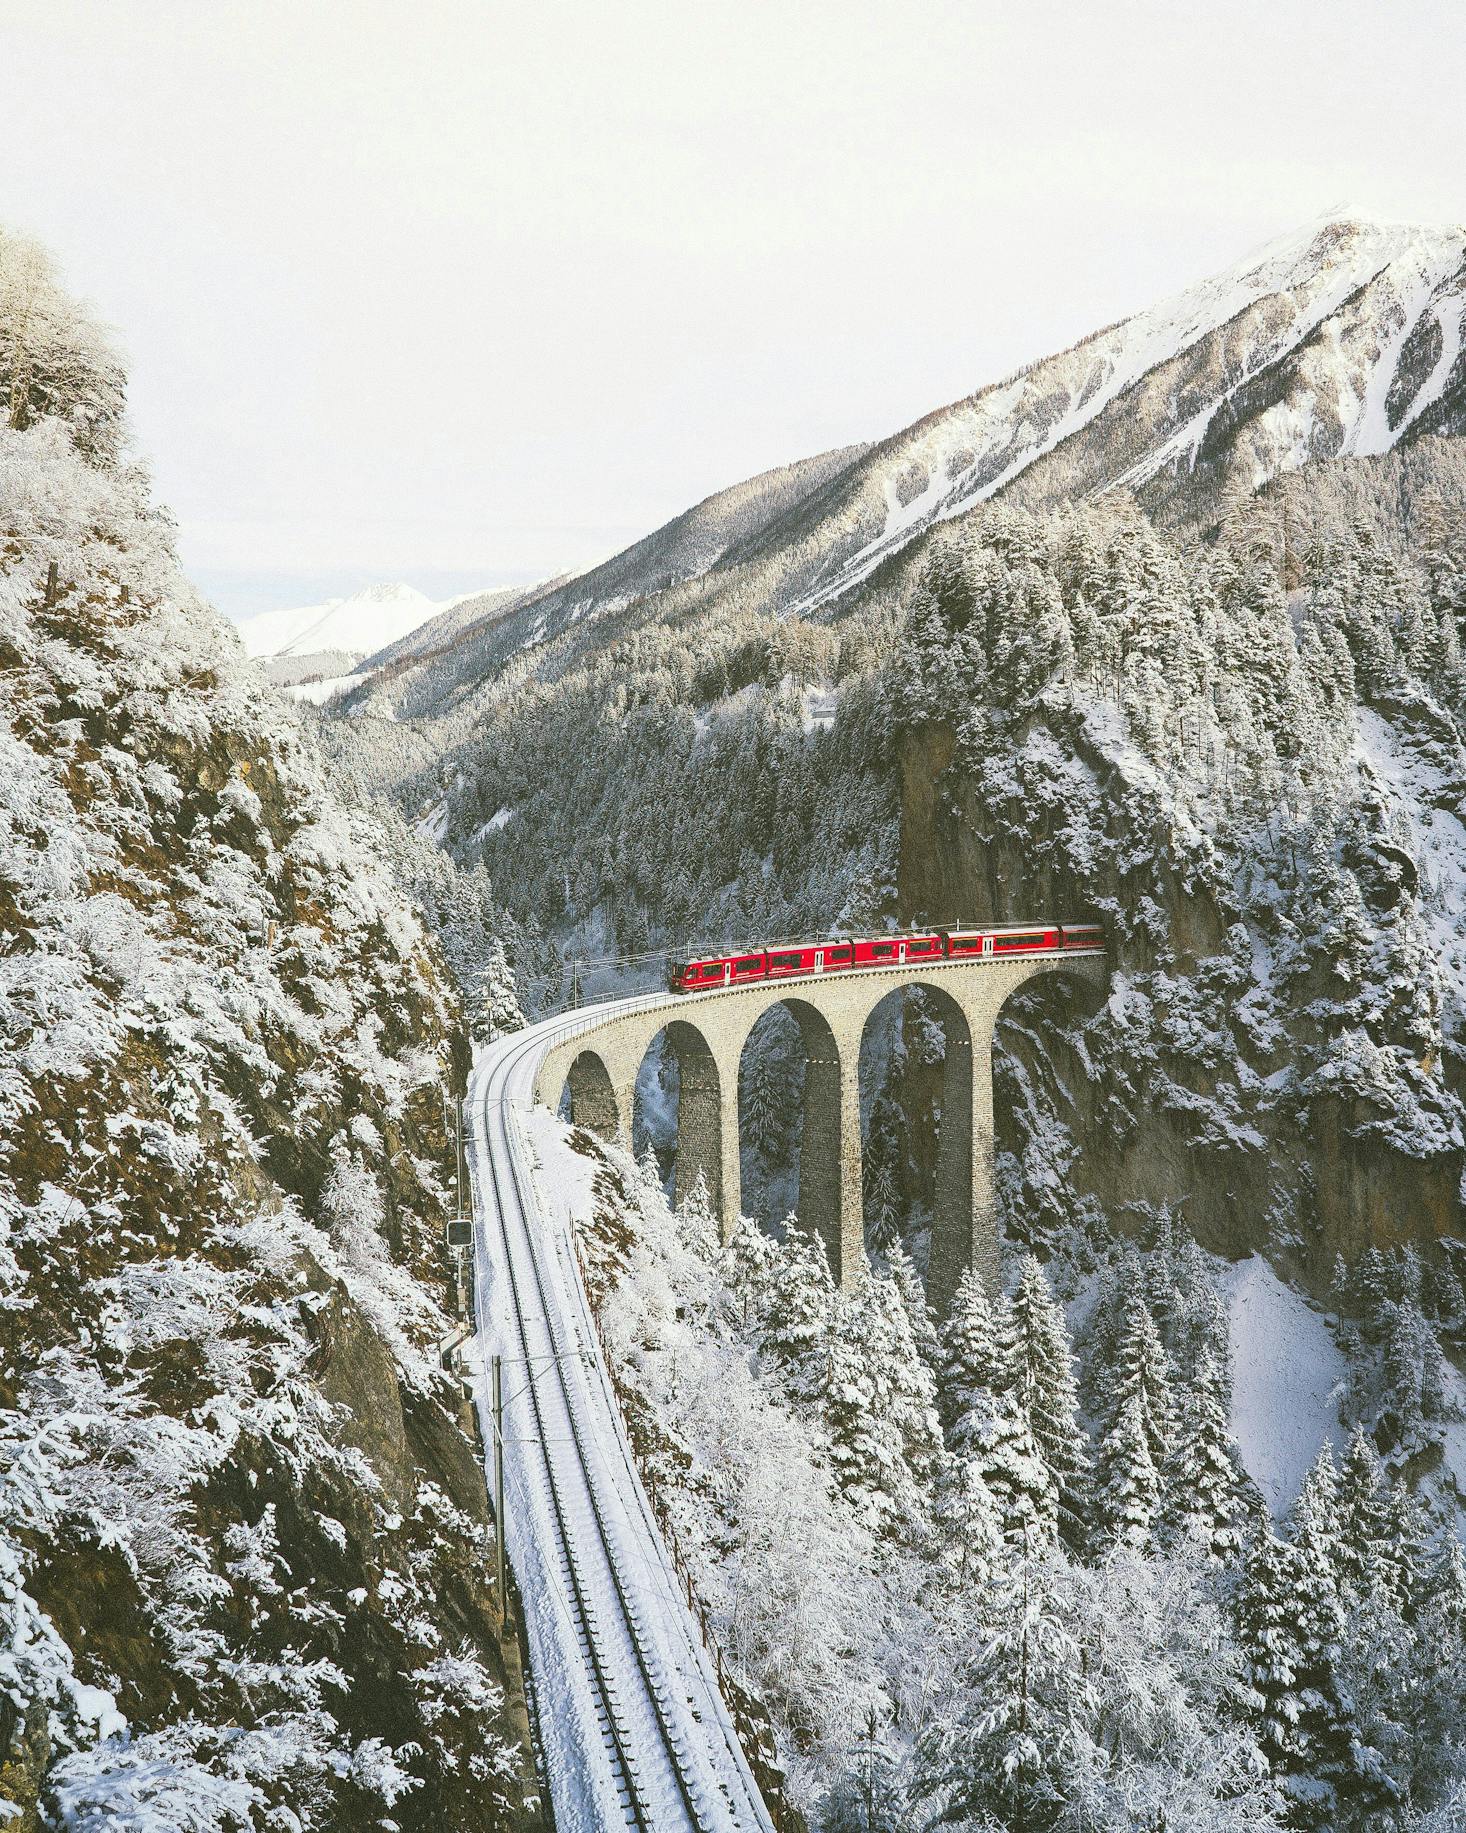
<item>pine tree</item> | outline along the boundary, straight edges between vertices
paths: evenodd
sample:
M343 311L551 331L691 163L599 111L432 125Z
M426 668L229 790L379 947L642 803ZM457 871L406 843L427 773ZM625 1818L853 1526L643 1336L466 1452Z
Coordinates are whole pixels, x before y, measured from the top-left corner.
M1169 1464L1175 1427L1169 1364L1137 1280L1127 1293L1109 1381L1110 1396L1098 1457L1100 1510L1108 1537L1136 1549L1149 1545L1159 1525L1160 1474Z
M692 1188L675 1210L678 1231L684 1243L703 1259L711 1262L717 1255L720 1243L718 1224L711 1207L705 1175L699 1170Z
M724 1278L733 1301L740 1326L747 1332L763 1323L776 1265L780 1257L779 1247L750 1217L739 1215L730 1238L723 1250L721 1262Z
M1111 1542L1142 1552L1152 1545L1161 1505L1161 1479L1151 1455L1142 1400L1137 1391L1126 1396L1101 1444L1099 1501Z
M1385 1501L1384 1547L1385 1551L1384 1569L1393 1604L1407 1622L1413 1622L1428 1588L1431 1565L1430 1532L1420 1501L1401 1475L1388 1485Z
M1004 1377L1004 1361L997 1322L980 1273L968 1268L961 1276L941 1333L939 1392L940 1411L949 1447L958 1454L980 1453L992 1438Z
M1357 1599L1383 1593L1387 1586L1388 1553L1385 1544L1388 1522L1383 1474L1377 1453L1361 1428L1352 1436L1338 1483L1338 1533L1335 1562L1342 1590Z
M1212 1560L1225 1563L1236 1558L1242 1547L1246 1525L1256 1512L1251 1485L1242 1468L1230 1427L1225 1399L1226 1373L1210 1353L1202 1362L1185 1397L1173 1449L1164 1472L1164 1519L1172 1534L1201 1543Z
M1291 1541L1313 1564L1330 1586L1337 1586L1339 1574L1339 1553L1341 1526L1339 1480L1331 1441L1325 1439L1289 1513L1287 1524Z
M882 1156L873 1156L868 1159L865 1177L864 1204L867 1244L872 1251L885 1255L901 1243L901 1209L899 1197L890 1168Z
M991 1434L979 1454L975 1444L969 1455L979 1458L979 1470L999 1505L1007 1539L1035 1554L1058 1547L1061 1502L1051 1471L1039 1445L1029 1413L1016 1382L1011 1378L1005 1358L1001 1388L992 1421ZM1009 1336L1005 1305L998 1310L996 1321L1001 1340L1006 1346Z
M947 1453L941 1459L935 1480L932 1513L933 1535L938 1563L956 1591L991 1583L1003 1548L1003 1524L998 1502L976 1462L969 1457Z
M1253 1542L1237 1601L1237 1632L1244 1665L1243 1705L1256 1725L1259 1740L1293 1800L1297 1825L1321 1829L1335 1825L1338 1790L1359 1784L1354 1752L1359 1743L1339 1681L1343 1616L1333 1576L1307 1548L1278 1539L1265 1527Z
M1026 1255L1009 1310L1009 1332L1005 1345L1011 1403L1026 1414L1057 1499L1061 1532L1067 1544L1077 1548L1083 1544L1088 1531L1089 1446L1079 1420L1078 1394L1068 1330L1039 1261Z
M836 1295L824 1245L791 1217L785 1239L768 1281L764 1347L781 1367L786 1385L794 1398L808 1398L818 1377L817 1364L829 1334Z
M898 1241L886 1256L888 1270L901 1296L915 1343L923 1362L934 1374L941 1366L942 1348L936 1324L921 1281L911 1257Z
M819 1379L818 1398L828 1437L830 1462L838 1481L864 1521L878 1534L912 1528L921 1515L923 1487L935 1476L940 1453L940 1430L936 1416L934 1383L917 1352L900 1294L891 1280L874 1277L867 1268L854 1294L837 1301Z
M1034 1833L1053 1826L1069 1792L1065 1762L1078 1726L1091 1710L1082 1658L1054 1585L1055 1566L1031 1549L1021 1550L1010 1566L999 1565L983 1602L987 1628L959 1675L960 1694L981 1701L981 1710L937 1718L922 1735L918 1748L919 1793L941 1802L940 1822Z
M1429 1575L1425 1603L1434 1624L1444 1631L1443 1641L1452 1637L1466 1652L1466 1551L1456 1533L1448 1530L1443 1536Z
M936 1378L930 1358L921 1348L920 1333L929 1336L935 1351L935 1331L918 1278L908 1258L901 1257L920 1316L919 1324L913 1320L908 1300L899 1278L894 1275L871 1281L881 1323L879 1341L889 1359L891 1400L908 1464L920 1482L929 1486L935 1475L942 1455L942 1434L938 1412Z

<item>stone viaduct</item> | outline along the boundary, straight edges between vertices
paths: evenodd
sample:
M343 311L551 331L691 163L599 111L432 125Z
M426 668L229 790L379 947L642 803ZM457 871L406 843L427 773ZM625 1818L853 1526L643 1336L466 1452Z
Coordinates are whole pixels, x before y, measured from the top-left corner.
M973 1265L991 1281L997 1275L997 1235L994 1211L993 1031L1005 1002L1019 987L1042 975L1060 974L1103 986L1108 972L1103 954L1049 954L947 961L807 977L670 997L663 1003L593 1023L547 1052L535 1078L535 1099L554 1109L568 1083L572 1120L608 1139L631 1134L635 1085L645 1054L664 1029L680 1070L674 1192L680 1201L701 1174L726 1239L741 1209L739 1070L743 1049L758 1020L775 1005L786 1005L801 1029L806 1056L798 1208L801 1222L824 1240L834 1274L844 1287L854 1283L864 1259L864 1228L858 1069L864 1029L876 1007L895 990L919 987L931 994L947 1035L928 1293L935 1310L944 1312L963 1270Z

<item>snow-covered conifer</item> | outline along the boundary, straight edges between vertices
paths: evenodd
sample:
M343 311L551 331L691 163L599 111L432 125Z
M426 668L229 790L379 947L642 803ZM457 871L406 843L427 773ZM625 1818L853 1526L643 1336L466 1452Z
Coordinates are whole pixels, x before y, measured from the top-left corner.
M1060 1525L1067 1544L1082 1546L1088 1530L1089 1447L1079 1419L1078 1395L1070 1342L1063 1314L1052 1294L1045 1272L1034 1256L1027 1255L1009 1307L1004 1351L1010 1404L1026 1416L1058 1501Z
M918 1352L927 1368L935 1374L941 1365L942 1348L937 1326L922 1283L909 1254L898 1239L885 1256L887 1268L900 1294Z
M855 1293L837 1300L819 1377L818 1398L829 1439L831 1468L863 1520L878 1534L915 1526L921 1513L923 1489L935 1476L940 1453L940 1430L936 1416L934 1381L917 1352L900 1294L893 1281L865 1271Z
M779 1246L749 1216L739 1215L721 1257L722 1271L742 1329L749 1332L762 1324L772 1278L780 1256Z
M1233 1560L1242 1548L1247 1523L1254 1513L1254 1496L1231 1431L1226 1405L1227 1376L1214 1355L1208 1355L1182 1398L1179 1424L1164 1474L1164 1520L1174 1533L1203 1545L1211 1559L1222 1562Z
M718 1223L713 1213L704 1174L699 1171L691 1189L675 1209L679 1232L684 1243L709 1262L715 1259L720 1245Z
M818 1375L817 1365L829 1333L836 1295L823 1243L791 1217L785 1238L767 1282L764 1346L780 1365L787 1387L797 1396L809 1396Z
M1373 1444L1360 1428L1352 1436L1339 1477L1337 1498L1338 1528L1335 1563L1341 1586L1355 1598L1378 1593L1385 1584L1388 1557L1385 1542L1388 1520L1383 1472Z
M1152 1458L1142 1398L1138 1391L1131 1391L1123 1400L1100 1445L1098 1485L1099 1501L1109 1541L1142 1552L1151 1545L1160 1512L1162 1490L1161 1476Z
M1005 1379L1005 1366L998 1325L981 1274L968 1268L961 1276L941 1332L939 1403L948 1443L955 1452L970 1453L988 1443Z

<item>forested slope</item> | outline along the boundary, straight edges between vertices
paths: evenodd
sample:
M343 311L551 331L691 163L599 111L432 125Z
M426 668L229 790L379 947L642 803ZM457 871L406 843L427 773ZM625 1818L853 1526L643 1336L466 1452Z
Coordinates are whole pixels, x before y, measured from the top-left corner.
M6 237L0 251L0 651L3 655L0 881L0 1818L16 1829L487 1827L520 1825L528 1759L515 1655L495 1621L483 1475L435 1346L451 1326L443 1234L454 1170L446 1114L465 1067L457 1006L432 943L380 856L368 825L327 793L315 745L180 574L169 522L122 448L122 373L105 340L56 284L40 251Z

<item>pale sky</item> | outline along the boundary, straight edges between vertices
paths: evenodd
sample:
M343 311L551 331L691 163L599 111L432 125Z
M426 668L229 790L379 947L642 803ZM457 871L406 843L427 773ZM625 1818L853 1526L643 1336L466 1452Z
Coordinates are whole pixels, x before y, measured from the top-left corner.
M596 560L717 488L784 461L896 428L1217 268L1342 201L1396 218L1466 219L1465 15L1460 5L1303 0L1042 4L581 0L0 0L0 220L44 239L129 352L137 440L180 524L185 562L222 608L237 615L402 577L433 594L544 576Z

